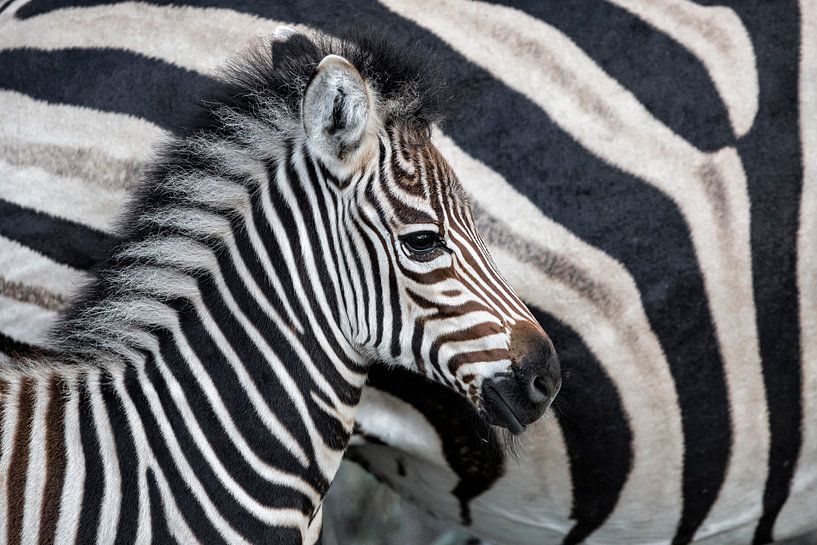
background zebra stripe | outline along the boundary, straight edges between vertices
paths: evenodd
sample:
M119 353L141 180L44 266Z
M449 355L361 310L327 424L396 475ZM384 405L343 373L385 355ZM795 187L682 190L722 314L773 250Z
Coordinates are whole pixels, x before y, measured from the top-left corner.
M418 4L393 0L337 6L315 0L294 6L212 0L190 7L157 2L113 4L36 1L10 3L3 11L0 62L12 70L0 80L0 122L14 131L0 133L4 172L3 191L0 330L9 340L34 343L106 238L102 199L85 212L58 192L26 195L14 179L31 168L40 170L42 184L76 185L75 197L103 184L112 200L166 132L177 128L168 115L208 79L208 70L242 45L244 35L270 31L280 23L337 32L345 20L417 35L437 53L456 92L455 112L436 137L476 204L478 223L498 263L556 341L569 376L559 417L534 429L521 458L536 461L536 479L522 468L503 469L495 487L469 503L477 528L505 498L502 491L527 490L542 500L523 515L531 529L576 543L586 537L607 543L619 536L671 534L678 544L691 540L758 541L810 528L809 497L817 482L817 430L813 424L817 323L814 238L814 126L815 83L814 14L810 2L652 3L633 0L609 1ZM388 464L410 438L395 438L395 448L381 456ZM642 521L643 497L650 497L655 516ZM420 495L408 485L383 469L399 489ZM439 511L457 517L446 499ZM56 240L41 233L68 233Z
M808 362L817 362L817 268L813 265L817 259L817 247L814 243L817 236L817 7L812 2L800 1L801 44L799 90L801 156L803 164L803 183L799 218L800 226L797 235L797 283L800 299L800 328L802 368L803 414L805 419L802 428L802 442L801 453L791 487L792 500L785 502L777 520L768 521L767 526L776 535L791 528L796 532L805 531L813 526L813 518L809 516L808 502L817 484L817 427L812 416L817 408L817 369Z

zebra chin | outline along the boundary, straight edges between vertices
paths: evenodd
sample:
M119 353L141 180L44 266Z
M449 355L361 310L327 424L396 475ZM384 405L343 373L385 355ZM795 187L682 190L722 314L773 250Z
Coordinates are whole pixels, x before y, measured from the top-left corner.
M527 426L542 417L553 402L561 387L561 368L559 359L549 338L539 328L525 322L521 322L513 327L510 350L512 364L508 371L484 379L482 383L481 412L490 424L505 428L515 435L524 432Z

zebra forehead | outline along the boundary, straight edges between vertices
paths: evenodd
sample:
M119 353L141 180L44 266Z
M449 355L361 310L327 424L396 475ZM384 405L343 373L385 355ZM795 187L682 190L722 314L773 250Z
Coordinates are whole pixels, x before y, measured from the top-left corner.
M467 195L450 165L446 159L433 143L429 132L424 132L415 138L423 139L416 146L413 153L409 153L416 164L416 175L413 179L414 183L419 183L419 171L425 173L424 177L427 182L431 198L435 198L442 194L447 207L454 208L470 207Z

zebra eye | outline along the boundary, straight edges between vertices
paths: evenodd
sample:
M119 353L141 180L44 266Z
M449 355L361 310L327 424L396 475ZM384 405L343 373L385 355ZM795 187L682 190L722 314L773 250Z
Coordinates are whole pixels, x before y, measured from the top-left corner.
M431 231L418 231L398 237L402 244L413 254L417 256L424 256L430 253L436 249L444 246L443 240L438 233Z

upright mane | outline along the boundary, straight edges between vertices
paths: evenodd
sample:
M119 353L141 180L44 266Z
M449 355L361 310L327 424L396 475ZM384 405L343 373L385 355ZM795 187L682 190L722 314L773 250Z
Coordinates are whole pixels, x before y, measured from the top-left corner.
M320 35L312 37L296 34L284 41L272 41L251 49L248 53L230 63L215 89L204 94L202 114L186 131L193 132L220 123L209 115L215 105L247 113L267 112L271 106L286 120L300 124L300 109L305 90L321 60L331 54L343 57L358 69L361 75L374 90L379 100L378 109L385 124L397 123L423 130L439 120L442 114L444 81L442 73L424 48L419 54L417 44L406 40L397 42L378 33L357 31L348 33L341 38Z

